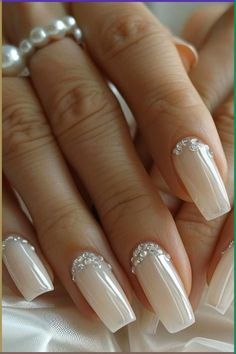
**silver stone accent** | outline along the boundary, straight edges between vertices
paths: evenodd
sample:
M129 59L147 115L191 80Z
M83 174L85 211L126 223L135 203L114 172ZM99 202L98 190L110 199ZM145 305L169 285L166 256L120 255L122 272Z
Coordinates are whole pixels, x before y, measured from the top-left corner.
M73 262L71 271L72 275L72 280L75 281L75 275L77 272L81 272L85 270L87 266L91 266L96 269L96 268L101 270L102 266L107 266L108 270L112 271L112 267L109 263L105 262L103 257L92 252L83 252L77 256Z
M46 29L46 32L50 39L57 40L58 40L64 37L66 33L67 29L66 25L65 24L62 20L53 20Z
M33 29L32 30L30 33L30 40L33 45L34 46L39 48L44 46L45 45L49 42L49 39L47 33L45 29L41 27L37 27Z
M6 247L6 245L10 242L19 242L23 244L29 244L30 248L35 252L35 250L34 246L33 246L29 243L27 239L22 238L21 236L15 235L12 235L8 236L4 241L3 239L2 246L3 252Z
M141 263L142 263L146 256L153 255L158 257L163 256L164 256L167 261L169 261L171 260L171 256L157 244L153 242L147 242L141 244L135 249L133 253L133 257L131 259L132 269L131 267L132 273L135 273L136 267Z
M183 151L186 147L187 148L192 152L198 151L200 148L204 147L208 150L208 154L210 158L213 158L213 153L210 149L208 145L204 144L203 142L196 138L192 137L187 137L178 142L172 151L173 154L176 155L180 155Z
M234 240L230 241L230 242L226 248L227 249L225 249L221 252L222 256L227 250L232 248L234 245Z
M23 57L28 57L34 53L34 47L32 43L27 39L25 39L21 41L19 45L19 49L20 53Z

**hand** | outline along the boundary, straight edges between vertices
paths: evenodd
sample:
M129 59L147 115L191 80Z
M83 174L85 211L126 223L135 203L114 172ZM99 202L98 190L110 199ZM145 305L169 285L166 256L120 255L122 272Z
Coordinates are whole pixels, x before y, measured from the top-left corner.
M189 20L184 30L183 36L197 48L199 55L199 62L194 68L190 69L189 76L212 114L226 155L228 166L228 176L226 185L231 204L233 204L234 161L233 110L233 7L222 6L197 11ZM207 280L210 286L206 301L221 313L225 313L233 300L233 256L231 247L233 238L233 211L221 217L209 222L205 220L194 205L189 203L183 203L173 195L161 176L157 168L153 165L150 174L162 198L173 214L179 231L190 260L192 271L192 285L190 297L192 305L196 309ZM150 159L140 137L135 142L145 164L150 166ZM226 255L222 258L222 252ZM228 262L225 261L228 256Z
M169 331L175 332L195 322L187 296L191 288L191 272L189 260L171 214L154 191L151 181L139 160L132 143L120 107L107 86L103 76L86 53L68 37L38 50L29 61L32 84L28 79L16 78L4 78L3 117L4 172L7 179L25 201L33 220L33 228L8 193L5 198L14 202L5 203L4 236L14 233L20 234L34 244L40 256L38 241L45 256L78 307L84 313L92 313L85 299L109 328L113 331L136 319L128 302L132 287L142 302L147 304L143 291ZM92 57L119 88L133 111L153 157L166 181L176 194L185 200L191 200L176 172L171 155L171 151L179 139L189 135L197 137L212 147L221 175L225 175L226 161L213 119L188 77L169 34L141 4L118 4L78 4L74 9L85 35L85 40ZM47 25L51 18L62 17L66 14L60 4L4 4L5 34L9 42L18 44L35 25ZM17 285L29 299L53 288L50 279L44 271L40 262L33 257L44 274L44 288L37 288L36 283L25 282L23 266L27 268L27 257L22 258L21 247L32 253L20 240L15 243L10 240L5 246L4 259L15 281L20 271L21 283ZM154 265L144 261L137 269L137 276L142 285L142 289L130 269L130 255L137 245L151 240L172 255L173 263L180 275L180 279L172 266L169 288L155 270L164 261L164 256L156 257ZM70 272L73 260L82 252L89 250L103 256L113 269L112 274L103 261L101 270L93 270L89 267L82 273L76 273L73 283ZM78 191L82 189L76 185L78 175L96 207L103 228L98 224ZM10 262L11 255L18 253L18 269ZM149 268L153 272L154 282L145 275ZM161 311L167 300L170 311ZM220 212L226 212L228 207L227 200ZM163 291L156 299L156 288ZM211 216L212 210L210 204L206 214ZM112 18L106 15L115 8ZM219 194L220 202L224 203L224 198ZM114 303L114 296L120 300ZM99 28L104 21L104 29ZM181 311L181 320L178 307Z

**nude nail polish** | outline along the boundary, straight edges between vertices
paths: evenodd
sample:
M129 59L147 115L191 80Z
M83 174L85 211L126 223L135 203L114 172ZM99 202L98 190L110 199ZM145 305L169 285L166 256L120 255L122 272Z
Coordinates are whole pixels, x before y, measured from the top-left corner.
M196 48L190 43L178 37L174 36L173 39L175 44L180 51L185 57L188 61L189 65L189 68L192 68L197 65L199 58Z
M221 314L225 314L228 309L233 301L234 297L234 254L233 243L231 243L228 248L224 251L220 260L216 268L212 278L208 289L207 298L206 304L212 307Z
M136 276L153 309L163 324L170 333L174 333L180 331L193 324L195 320L193 312L182 282L174 266L168 253L158 245L152 242L147 242L139 245L135 250L131 259L132 267L132 271Z
M17 235L9 235L3 242L3 261L7 269L15 284L26 300L30 301L34 299L40 295L47 292L54 290L53 284L45 267L39 258L33 246L25 239Z
M231 209L227 193L224 184L214 160L213 154L208 145L205 144L195 137L187 137L178 142L173 150L173 162L177 172L190 196L206 220L212 220L226 213Z
M135 315L124 292L118 282L113 273L110 265L101 256L91 252L82 252L74 261L72 267L72 278L75 283L91 307L97 314L101 320L111 332L115 332L121 328L132 322L136 319Z

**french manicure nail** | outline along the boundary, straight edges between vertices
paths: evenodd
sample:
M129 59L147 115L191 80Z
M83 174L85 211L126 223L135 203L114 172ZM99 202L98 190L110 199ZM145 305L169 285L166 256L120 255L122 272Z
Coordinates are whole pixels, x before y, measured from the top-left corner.
M139 245L135 250L131 259L132 267L132 272L135 273L140 284L155 313L159 316L160 320L169 332L172 333L178 332L191 325L195 322L193 311L181 280L174 266L168 253L163 250L157 243L147 242Z
M91 252L82 252L74 261L72 267L72 278L75 283L89 304L101 320L107 327L113 333L132 322L136 319L135 315L124 292L118 282L113 273L110 265L101 256Z
M220 260L216 268L210 283L208 291L206 304L212 307L221 314L225 314L232 302L234 298L234 262L233 258L234 256L233 243L231 243L228 248L224 251Z
M208 145L205 144L200 140L194 137L187 137L178 142L173 150L173 159L174 165L179 176L193 201L206 220L212 220L226 213L230 210L230 205L227 193L223 182L214 160L213 155Z
M38 296L44 293L54 290L53 284L45 267L39 258L35 251L34 247L25 239L17 235L9 235L3 242L3 261L7 269L15 284L26 300L30 301L34 299Z

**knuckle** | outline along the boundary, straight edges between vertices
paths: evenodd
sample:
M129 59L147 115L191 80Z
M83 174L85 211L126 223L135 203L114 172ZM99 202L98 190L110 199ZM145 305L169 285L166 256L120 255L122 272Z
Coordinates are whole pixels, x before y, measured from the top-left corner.
M15 103L15 104L3 107L3 152L5 157L10 158L14 158L18 156L29 152L46 144L52 140L50 128L46 121L40 108L36 108L34 104L24 103Z
M56 134L59 138L72 141L74 136L78 143L96 138L102 133L104 133L104 126L107 125L107 129L109 129L109 123L114 115L118 112L119 106L109 94L96 85L89 84L83 85L80 82L80 86L76 86L67 92L57 100L55 107L57 107L52 117L52 123Z
M122 190L117 192L110 193L110 195L103 198L101 210L101 216L104 222L109 222L110 225L112 225L112 229L116 228L118 223L129 215L129 217L135 216L135 217L142 213L146 210L151 207L151 200L150 195L134 191L129 187L127 187Z
M109 59L110 59L117 55L129 47L133 44L136 43L146 37L152 36L154 34L159 34L159 36L165 35L165 31L158 31L158 24L151 18L146 18L140 14L135 14L129 10L124 11L122 15L111 15L105 23L101 32L101 39L100 41L103 54Z
M147 93L146 99L143 103L144 105L143 109L144 111L144 115L146 119L142 121L149 126L155 125L159 117L176 117L178 118L176 122L181 125L185 123L181 117L184 117L183 112L193 112L197 110L201 109L201 107L198 99L192 95L191 91L185 81L180 81L175 83L174 87L169 84L163 85L158 88L151 91Z
M62 206L58 206L52 211L48 217L44 218L43 222L40 223L39 226L40 241L44 242L44 241L52 238L61 237L65 238L67 234L74 234L76 229L78 231L78 226L81 227L81 224L84 223L81 217L80 208L73 203L66 203Z

